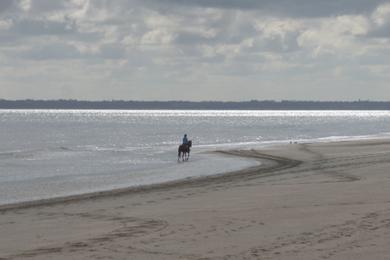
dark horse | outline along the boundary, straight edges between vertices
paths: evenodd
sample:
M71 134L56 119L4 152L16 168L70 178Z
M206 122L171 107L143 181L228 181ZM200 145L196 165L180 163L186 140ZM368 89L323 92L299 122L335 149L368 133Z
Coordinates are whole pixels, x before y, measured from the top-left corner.
M190 139L187 144L183 144L179 146L178 151L178 160L179 162L181 157L182 161L187 161L189 159L190 153L190 147L192 146L192 142Z

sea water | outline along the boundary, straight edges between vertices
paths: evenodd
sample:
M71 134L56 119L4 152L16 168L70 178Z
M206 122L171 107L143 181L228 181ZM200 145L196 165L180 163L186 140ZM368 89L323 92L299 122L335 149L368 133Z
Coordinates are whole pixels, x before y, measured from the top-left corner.
M187 178L191 178L228 172L259 164L257 161L214 154L209 151L229 149L249 149L277 143L290 142L312 142L369 138L384 136L390 136L390 111L243 111L121 110L0 110L0 204L11 203L79 194L134 186L154 184ZM190 161L177 163L177 148L185 132L193 142Z

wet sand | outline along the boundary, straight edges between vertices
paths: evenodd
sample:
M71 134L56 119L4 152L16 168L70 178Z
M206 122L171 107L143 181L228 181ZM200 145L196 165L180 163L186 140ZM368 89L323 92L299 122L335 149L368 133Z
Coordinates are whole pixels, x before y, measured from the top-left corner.
M218 176L175 182L136 189L126 189L48 201L6 206L0 208L0 259L311 259L390 259L390 140L373 140L314 144L293 144L274 147L259 151L236 151L222 152L229 156L243 156L261 160L261 165L241 171Z

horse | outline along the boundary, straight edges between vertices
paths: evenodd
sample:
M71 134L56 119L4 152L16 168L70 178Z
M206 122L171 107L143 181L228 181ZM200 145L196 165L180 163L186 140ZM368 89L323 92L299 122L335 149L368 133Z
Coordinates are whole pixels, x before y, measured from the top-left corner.
M192 142L190 139L187 144L183 144L179 146L178 151L178 160L179 162L181 157L182 161L188 161L190 154L190 147L192 146Z

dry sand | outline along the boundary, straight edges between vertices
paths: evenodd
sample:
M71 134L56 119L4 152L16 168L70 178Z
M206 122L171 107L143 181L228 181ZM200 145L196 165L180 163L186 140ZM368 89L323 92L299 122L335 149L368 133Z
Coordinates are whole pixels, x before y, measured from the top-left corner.
M33 205L18 205L0 209L0 259L290 259L390 259L390 140L373 140L369 141L311 144L294 144L270 148L262 151L230 151L231 156L247 156L257 158L263 162L261 166L221 176L186 181L137 190L125 190L86 197Z

